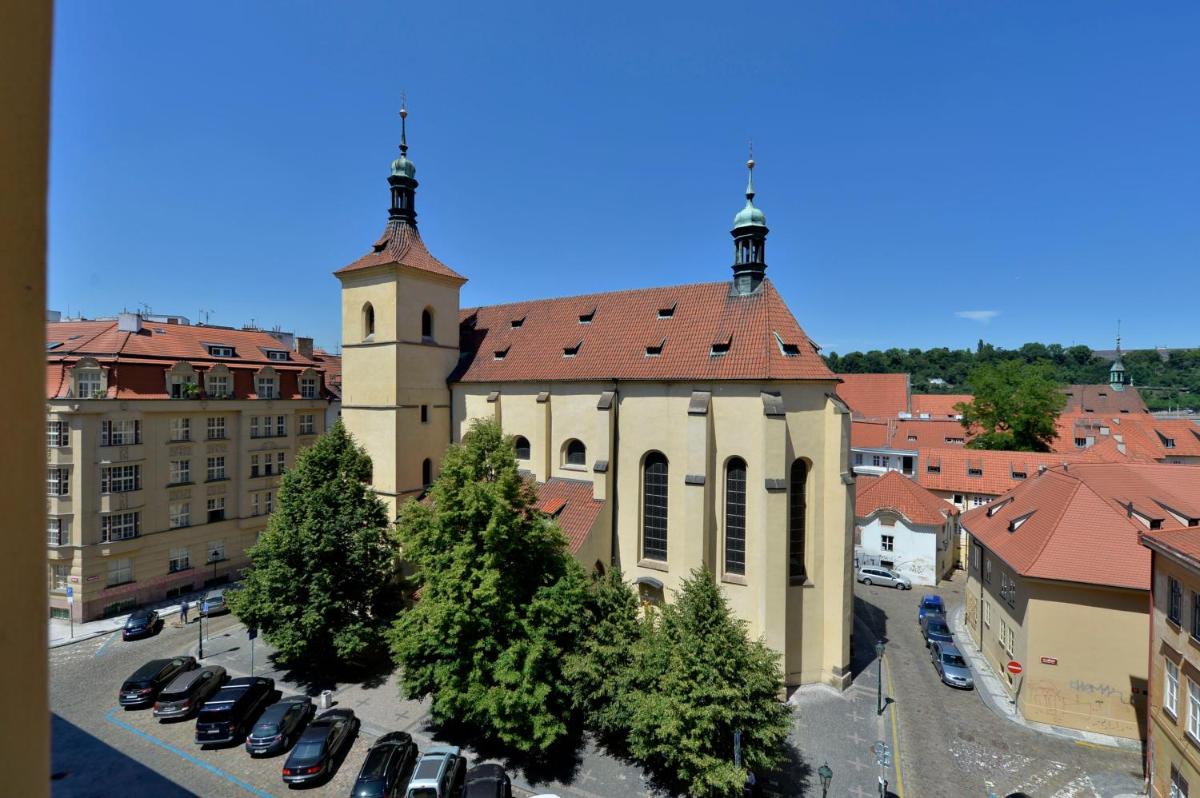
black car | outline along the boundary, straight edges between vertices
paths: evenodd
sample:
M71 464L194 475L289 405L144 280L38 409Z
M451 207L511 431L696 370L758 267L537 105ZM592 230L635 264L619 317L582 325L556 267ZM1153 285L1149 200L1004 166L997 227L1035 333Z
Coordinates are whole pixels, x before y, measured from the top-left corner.
M125 641L142 637L151 636L161 629L163 622L156 611L147 609L140 609L133 612L128 618L122 631L122 637Z
M128 708L139 707L151 705L161 690L179 674L197 668L197 661L192 656L183 656L170 659L158 659L147 662L131 675L122 685L119 692L119 705Z
M468 771L466 776L465 787L462 798L512 798L511 782L504 769L499 764L480 764Z
M315 707L311 699L305 696L286 698L270 706L262 714L245 740L245 748L252 756L274 754L287 750L298 737L314 714Z
M260 712L275 696L274 679L262 677L243 677L230 680L210 699L202 707L197 718L195 741L200 744L224 744L236 741L248 730Z
M311 783L333 775L337 758L354 738L360 724L351 709L333 709L323 713L311 723L294 746L282 770L282 780L290 785Z
M417 760L417 749L409 734L402 732L392 732L380 737L368 752L352 791L352 798L392 798L400 793Z
M185 718L201 707L210 696L217 691L226 679L226 669L220 666L206 666L181 673L161 691L154 705L153 715L160 720Z

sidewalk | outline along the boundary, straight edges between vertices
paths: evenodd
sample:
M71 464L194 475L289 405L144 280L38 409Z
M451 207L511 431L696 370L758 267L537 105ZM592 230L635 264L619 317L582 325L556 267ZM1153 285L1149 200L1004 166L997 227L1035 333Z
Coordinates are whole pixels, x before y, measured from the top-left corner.
M960 605L949 614L949 622L958 648L967 660L974 676L976 691L986 706L998 715L1014 723L1038 732L1096 745L1139 751L1142 747L1139 741L1026 720L1010 697L1004 684L994 672L968 631L963 620L965 611Z
M73 624L66 620L50 618L48 631L49 645L51 649L79 642L121 630L124 626L130 614L126 613L108 618ZM199 616L199 602L209 590L206 589L175 599L142 605L139 609L155 609L167 624L178 618L182 602L185 597L189 604L189 619L193 620Z

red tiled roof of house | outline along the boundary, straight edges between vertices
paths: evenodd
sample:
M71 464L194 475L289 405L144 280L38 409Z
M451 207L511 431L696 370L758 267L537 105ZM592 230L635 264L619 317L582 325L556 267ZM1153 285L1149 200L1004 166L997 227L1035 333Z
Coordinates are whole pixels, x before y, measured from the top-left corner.
M915 476L919 484L930 490L998 496L1037 476L1039 467L1051 468L1066 463L1078 463L1094 459L1084 454L1018 452L991 450L979 450L945 446L938 448L923 448L919 449L918 470ZM980 471L979 475L971 474L974 470Z
M951 504L939 498L897 471L889 471L880 477L864 480L862 476L855 479L858 484L855 505L856 518L865 518L880 510L891 510L900 514L914 524L929 526L941 526L948 516L958 515L959 510Z
M902 419L895 422L891 446L898 449L913 449L929 447L962 446L973 436L967 434L961 423L957 421L926 419L917 420Z
M1124 414L1114 415L1092 414L1061 415L1057 422L1058 435L1051 447L1058 452L1072 452L1089 451L1108 440L1131 457L1148 460L1165 461L1172 457L1200 457L1200 426L1188 419L1161 419L1149 414ZM1075 440L1092 438L1096 444L1091 447L1079 447Z
M567 539L571 554L577 553L589 535L605 502L593 499L593 482L560 478L552 478L545 482L536 484L539 509L556 520Z
M1147 414L1148 409L1137 390L1132 386L1127 386L1121 391L1114 390L1108 385L1075 384L1066 386L1062 389L1067 396L1067 403L1064 409L1064 414L1094 413L1107 415L1124 413L1135 414Z
M855 418L869 418L874 419L897 418L901 412L909 412L909 375L904 373L843 373L836 376L843 381L837 388L836 392L850 408Z
M416 228L401 220L389 220L382 234L372 246L372 250L356 260L333 273L337 275L372 267L398 264L456 280L460 282L467 282L465 278L430 254Z
M911 398L912 414L917 417L922 413L928 413L931 418L944 417L954 417L960 414L954 407L957 403L969 403L973 400L973 396L969 394L913 394Z
M730 281L613 292L464 309L460 312L462 360L450 379L459 382L618 380L818 380L832 382L836 380L769 280L750 296L730 295ZM714 345L728 349L724 354L712 354Z
M961 522L968 532L1023 576L1148 590L1150 586L1150 552L1139 544L1139 534L1148 531L1167 539L1172 531L1188 529L1191 519L1200 519L1200 467L1181 465L1110 463L1080 463L1049 470L1006 494L997 501L964 514Z
M330 391L340 398L342 393L342 357L317 347L313 353L313 360L325 371L325 382Z
M885 448L889 446L893 430L892 425L887 421L851 420L851 446L857 448Z

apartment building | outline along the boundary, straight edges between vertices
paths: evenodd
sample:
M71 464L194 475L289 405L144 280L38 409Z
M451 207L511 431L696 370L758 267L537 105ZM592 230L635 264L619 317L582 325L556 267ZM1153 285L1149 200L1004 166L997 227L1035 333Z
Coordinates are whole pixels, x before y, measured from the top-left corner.
M296 454L325 430L335 397L326 386L324 364L315 360L311 340L287 334L188 324L186 319L123 313L116 319L57 322L46 324L47 390L48 600L52 617L89 620L228 580L247 564L246 553L264 527L273 507L280 474L295 462Z

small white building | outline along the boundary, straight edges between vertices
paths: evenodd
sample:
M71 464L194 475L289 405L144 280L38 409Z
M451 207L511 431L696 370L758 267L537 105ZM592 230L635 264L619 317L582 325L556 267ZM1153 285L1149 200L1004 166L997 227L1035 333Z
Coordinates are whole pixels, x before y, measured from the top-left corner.
M957 556L958 509L896 471L889 471L878 477L860 475L856 476L856 558L860 564L876 563L906 576L915 584L935 585L953 570Z

